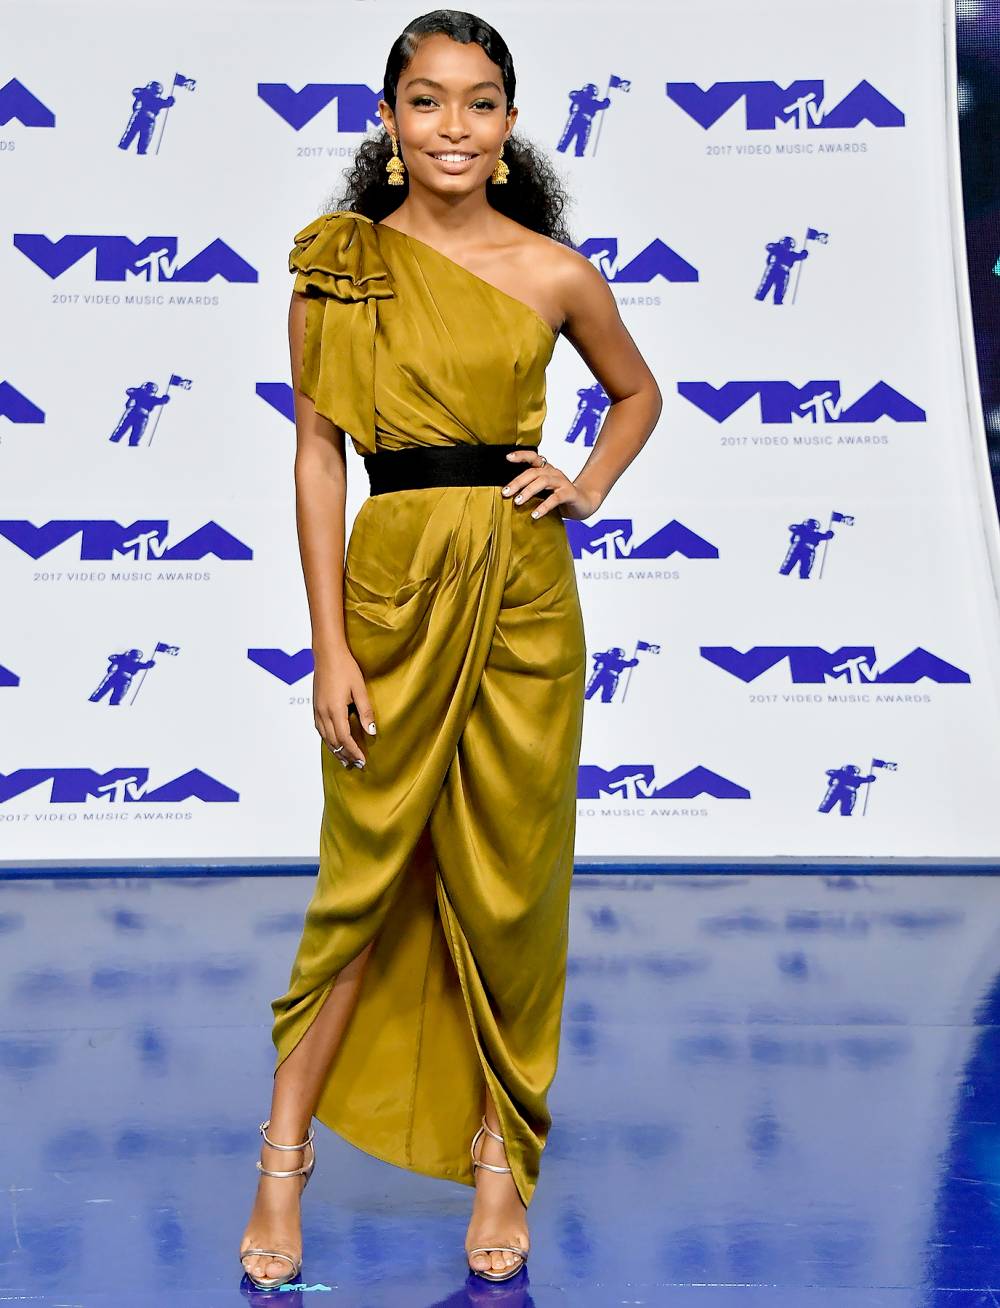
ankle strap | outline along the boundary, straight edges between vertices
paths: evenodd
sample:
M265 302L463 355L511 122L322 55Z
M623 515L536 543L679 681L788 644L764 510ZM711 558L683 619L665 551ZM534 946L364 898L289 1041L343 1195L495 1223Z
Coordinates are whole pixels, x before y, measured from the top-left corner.
M290 1151L302 1149L311 1144L314 1138L314 1128L310 1125L307 1139L299 1144L289 1145L275 1143L268 1137L266 1129L270 1124L270 1119L267 1119L259 1125L259 1130L265 1141L271 1147L280 1150Z
M504 1143L504 1138L502 1135L495 1132L488 1126L484 1115L481 1120L482 1126L491 1137L501 1143Z

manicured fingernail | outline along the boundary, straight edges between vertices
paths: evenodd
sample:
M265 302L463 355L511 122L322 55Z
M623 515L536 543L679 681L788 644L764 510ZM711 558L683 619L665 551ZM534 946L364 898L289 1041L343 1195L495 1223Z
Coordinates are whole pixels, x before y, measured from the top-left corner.
M369 734L376 735L376 726L374 722L371 722L367 729Z
M531 515L530 515L533 519L537 519L539 515L539 511L532 511Z
M502 495L508 495L510 492L510 486L505 486L502 490Z
M363 769L365 765L364 760L355 760L354 765L358 768Z
M514 499L514 502L518 504L521 503L523 497L521 495L517 495Z

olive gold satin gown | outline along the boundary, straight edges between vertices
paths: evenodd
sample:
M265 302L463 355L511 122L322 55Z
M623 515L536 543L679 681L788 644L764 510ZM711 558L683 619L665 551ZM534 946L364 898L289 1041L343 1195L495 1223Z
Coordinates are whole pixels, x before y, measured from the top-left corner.
M563 520L557 509L532 521L533 498L517 506L496 487L444 486L368 496L353 522L343 571L346 640L365 677L378 735L362 737L367 767L345 769L320 741L324 793L319 870L286 993L272 1002L278 1068L314 1020L339 971L374 939L356 1004L317 1103L317 1119L368 1154L414 1171L474 1186L469 1144L482 1115L485 1086L494 1099L515 1184L525 1205L532 1197L551 1120L546 1097L556 1070L565 982L586 651L575 569ZM345 209L318 218L297 234L289 259L296 289L308 295L301 391L365 453L458 443L539 444L546 408L545 373L557 336L540 314L425 243ZM528 465L511 462L511 478Z

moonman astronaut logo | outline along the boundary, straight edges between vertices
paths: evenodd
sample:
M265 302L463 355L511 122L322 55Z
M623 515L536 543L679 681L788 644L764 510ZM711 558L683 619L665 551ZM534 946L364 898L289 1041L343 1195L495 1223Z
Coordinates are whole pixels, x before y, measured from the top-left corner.
M136 140L136 152L141 155L147 154L155 129L158 117L162 116L162 123L154 154L158 154L164 137L169 110L175 103L175 97L172 93L164 97L162 84L156 80L132 89L132 107L127 126L118 144L120 149L127 151L132 142ZM173 80L173 90L180 88L193 92L196 87L196 80L176 73Z
M578 559L588 556L606 559L666 559L676 552L690 559L717 559L720 555L717 547L675 519L657 530L644 541L633 541L633 524L631 519L606 519L592 522L564 519L573 558Z
M857 764L847 763L843 767L825 770L829 780L826 792L818 807L819 813L828 813L839 806L840 815L851 816L854 812L860 787L865 786L862 816L866 815L868 808L869 787L878 779L873 769L877 768L895 772L898 767L897 763L872 757L870 771L865 775Z
M258 283L258 271L221 239L215 239L183 265L177 259L179 241L176 236L150 236L135 242L122 235L67 235L54 240L41 233L14 233L13 245L51 279L55 281L93 252L95 281L121 283L138 280L144 283L208 283L216 276L229 283Z
M17 78L12 78L0 88L0 126L5 126L15 121L28 128L54 128L56 121L54 112L36 95L32 92Z
M795 270L795 283L791 303L796 303L802 262L809 257L808 242L815 241L824 245L828 243L829 234L809 226L801 250L796 249L794 236L788 235L766 245L767 260L763 275L755 293L755 299L763 302L771 290L774 305L785 304L785 297L791 275Z
M577 390L578 406L571 423L566 439L568 443L575 443L579 436L583 436L583 447L588 448L594 444L606 410L610 403L610 398L601 384L596 381L591 385Z
M632 671L640 662L638 655L642 653L659 654L662 649L659 645L637 640L633 656L629 657L620 646L593 654L594 669L585 689L584 699L589 700L599 697L600 702L607 703L614 699L617 690L621 685L620 703L625 701Z
M142 650L134 648L121 653L114 653L108 656L108 669L95 691L88 697L90 702L98 702L107 695L108 706L120 705L128 693L137 672L141 672L128 704L134 704L148 670L156 666L156 655L161 653L176 656L179 652L179 647L158 641L154 646L153 655L148 661L144 659Z
M774 131L780 129L799 131L855 129L864 125L876 128L904 127L905 115L896 105L866 80L862 80L838 102L828 99L824 80L795 80L786 88L772 81L732 81L718 82L704 90L694 82L669 82L665 84L667 98L708 131L742 99L745 106L745 127L751 131Z
M614 88L627 93L631 87L631 81L613 74L610 75L606 94L602 98L596 85L591 83L569 93L570 106L567 120L556 147L557 151L565 153L572 143L576 157L585 156L592 127L597 114L603 115L598 120L591 156L596 153L604 111L610 107L612 100L610 93Z
M703 796L725 799L751 799L751 793L748 789L701 765L696 766L670 782L661 784L656 780L655 767L649 763L623 764L613 768L606 768L595 765L581 765L578 770L578 799L612 798L633 800L652 799L693 799Z
M245 561L253 559L253 552L247 545L212 520L173 543L169 543L170 524L168 520L137 520L127 525L111 520L51 520L38 526L26 520L0 520L0 537L36 561L75 537L79 537L79 558L84 561L130 559L135 562L199 560L211 555L220 560Z
M126 402L124 410L109 438L112 443L120 442L124 435L128 434L128 446L134 447L139 445L146 430L151 414L156 413L146 446L152 444L162 407L171 401L171 387L190 391L192 380L172 374L162 396L158 391L157 384L150 380L137 387L126 388Z
M841 382L837 380L812 380L800 386L785 380L728 381L717 387L704 381L678 381L678 393L720 425L724 423L756 397L759 401L760 421L765 424L869 424L888 418L898 423L921 423L927 420L926 411L881 379L851 404L843 403Z
M6 380L0 383L0 418L5 418L13 424L40 424L45 422L45 411L27 396Z
M153 787L149 785L150 769L146 767L121 767L101 771L87 768L22 768L7 774L0 773L0 803L5 803L46 784L50 785L49 802L55 804L111 805L146 804L180 804L192 798L206 803L234 803L239 801L239 793L202 770L194 768L173 779Z
M799 579L810 579L813 575L813 569L818 545L822 545L820 567L815 579L822 579L830 541L835 537L834 522L848 528L854 526L856 517L833 510L830 517L830 524L825 530L816 518L808 518L800 522L789 524L790 542L785 556L778 570L780 575L789 576L797 566Z

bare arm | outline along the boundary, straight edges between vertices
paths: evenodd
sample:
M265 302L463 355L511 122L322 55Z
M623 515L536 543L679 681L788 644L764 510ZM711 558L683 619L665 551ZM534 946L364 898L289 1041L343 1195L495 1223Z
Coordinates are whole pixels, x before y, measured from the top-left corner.
M362 673L348 646L343 622L346 483L345 432L317 412L313 401L300 392L307 297L293 291L289 308L288 326L296 436L294 470L298 543L311 623L314 660L313 700L316 729L330 748L345 747L337 756L344 766L366 759L351 731L347 705L353 702L364 730L374 734L373 716Z
M574 480L576 487L597 497L595 508L603 501L618 478L638 454L655 427L662 410L662 396L655 379L620 316L612 289L596 267L578 254L568 263L565 289L566 320L563 331L612 400L588 460Z
M316 411L313 401L300 392L307 296L293 292L289 309L288 324L296 435L294 470L298 542L312 629L312 648L317 661L347 649L343 615L343 562L345 547L346 464L344 432Z
M555 283L564 313L563 331L612 400L588 460L574 480L550 466L537 470L533 467L511 479L510 493L529 498L549 492L532 513L536 518L558 507L562 517L583 519L594 513L652 433L662 410L662 396L655 379L621 319L613 293L602 273L580 254L562 248ZM509 454L511 462L529 462L534 456L531 452Z

